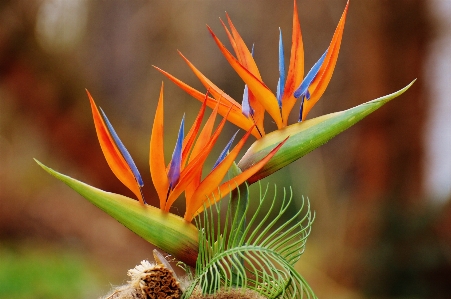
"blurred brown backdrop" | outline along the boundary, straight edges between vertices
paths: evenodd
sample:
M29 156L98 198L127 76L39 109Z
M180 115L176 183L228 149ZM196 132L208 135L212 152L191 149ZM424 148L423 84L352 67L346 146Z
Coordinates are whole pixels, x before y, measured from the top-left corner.
M237 100L241 99L243 84L221 55L205 28L206 23L226 42L218 17L224 18L227 11L248 45L255 43L255 58L266 83L275 89L278 77L277 64L278 27L282 27L287 57L291 33L292 1L257 0L137 1L88 1L52 0L14 1L2 0L0 7L0 262L13 264L35 251L41 252L44 260L60 252L69 252L84 261L95 278L96 284L82 287L91 290L74 295L81 298L91 298L104 294L111 286L125 281L125 272L143 259L151 257L152 247L41 170L31 158L36 158L53 168L102 189L131 196L108 169L97 141L84 88L88 89L105 111L134 158L146 183L144 193L151 205L157 202L148 171L148 141L161 82L165 81L167 152L169 156L183 112L192 121L200 104L163 78L151 65L157 65L197 88L204 90L177 54L177 48L215 83ZM408 92L317 150L266 180L282 186L292 185L297 196L308 196L318 216L299 270L321 298L451 298L451 217L450 194L446 192L437 200L426 186L428 172L435 172L428 164L430 126L436 101L431 97L438 79L430 74L434 68L431 47L447 30L434 8L439 1L402 0L392 1L369 0L351 2L338 63L332 80L326 92L309 117L346 109L402 88L416 77L418 81ZM310 68L327 47L346 2L333 0L298 0L305 50L306 69ZM40 298L38 290L32 295L3 295L13 298ZM449 138L438 138L441 143L451 156ZM450 79L450 68L439 76ZM231 124L228 128L230 136L235 129ZM444 123L442 129L449 132L450 127Z

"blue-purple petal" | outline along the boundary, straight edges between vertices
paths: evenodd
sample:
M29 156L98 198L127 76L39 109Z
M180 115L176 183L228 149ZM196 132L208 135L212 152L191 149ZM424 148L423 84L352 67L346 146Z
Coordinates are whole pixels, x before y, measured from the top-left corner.
M184 136L184 122L185 116L184 116L181 122L181 123L176 144L174 149L170 166L168 173L168 178L170 183L170 187L173 189L178 182L180 177L180 173L182 160L182 148Z
M283 45L282 32L280 28L279 29L279 33L280 31L279 38L279 78L277 88L277 98L279 106L280 107L282 107L282 96L285 84L286 79L285 70L285 66L284 49Z
M246 84L244 88L242 104L242 113L247 117L253 116L254 112L254 111L250 105L249 100L249 92L247 84ZM254 53L254 45L253 43L252 48L251 54L253 57Z
M219 157L215 163L212 170L216 168L218 164L220 164L224 159L227 155L232 144L238 132L238 130L232 137L231 139L221 153Z
M278 81L277 88L276 93L277 91L277 99L279 107L282 107L282 100L283 88L284 84L282 82L282 78L279 78Z
M302 120L303 110L304 106L305 96L302 96L301 98L300 109L298 122L301 122Z
M144 184L140 174L131 156L121 141L114 129L103 110L100 108L101 113L106 125L108 130L114 141L119 150L127 163L140 187L144 186Z
M249 92L248 87L249 86L245 85L244 90L242 104L242 113L247 117L253 115L253 110L250 105L249 102Z
M323 55L320 58L314 65L308 73L298 88L295 90L294 95L295 98L298 98L302 96L306 97L308 101L310 98L310 94L308 93L308 89L313 81L317 75L321 66L323 63L325 58L328 51L328 48Z

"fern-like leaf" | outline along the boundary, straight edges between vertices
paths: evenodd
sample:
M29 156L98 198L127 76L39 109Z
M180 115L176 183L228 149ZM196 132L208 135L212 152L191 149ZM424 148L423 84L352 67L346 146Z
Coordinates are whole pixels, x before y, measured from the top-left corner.
M289 208L293 208L292 202L293 196L290 188L289 196L284 188L283 197L281 204L276 204L276 190L271 202L267 200L268 187L263 190L260 185L260 198L258 203L249 200L250 204L254 205L258 204L255 211L251 214L248 203L244 214L234 213L229 202L224 215L219 204L213 205L196 219L196 224L199 229L199 250L194 281L184 294L185 299L189 297L196 287L206 294L212 294L221 289L239 288L253 290L268 298L317 298L300 274L295 271L294 266L304 251L307 238L310 233L314 215L310 210L309 201L303 199L301 208L290 218L286 220ZM223 224L220 219L225 219ZM245 227L245 230L239 229Z

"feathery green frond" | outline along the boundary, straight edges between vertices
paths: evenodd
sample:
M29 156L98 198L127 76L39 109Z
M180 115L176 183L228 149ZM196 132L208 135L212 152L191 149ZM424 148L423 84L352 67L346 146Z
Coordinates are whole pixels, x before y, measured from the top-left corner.
M316 298L313 292L301 275L296 272L294 266L304 251L306 242L311 230L314 217L310 209L309 201L302 199L302 207L290 218L286 220L288 209L292 209L293 196L291 190L288 195L285 189L283 198L280 205L276 203L276 187L273 199L267 200L268 187L264 189L260 188L260 197L259 202L255 203L250 198L249 203L257 206L255 212L251 213L247 204L245 214L234 213L230 201L225 212L217 203L196 218L196 224L199 229L199 254L197 259L195 280L189 288L184 292L184 298L188 298L194 289L198 288L205 294L215 293L221 289L239 288L253 290L268 298ZM246 220L247 215L248 222L243 232L242 228ZM222 224L221 219L226 220ZM282 220L283 224L279 225Z

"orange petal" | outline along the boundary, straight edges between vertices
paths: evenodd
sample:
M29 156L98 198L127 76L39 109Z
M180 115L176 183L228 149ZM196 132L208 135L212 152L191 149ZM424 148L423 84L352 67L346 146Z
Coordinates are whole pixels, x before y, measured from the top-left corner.
M164 209L166 201L167 194L169 186L166 169L164 157L163 130L163 118L164 114L163 103L163 84L162 84L160 92L159 102L158 103L154 120L150 142L150 148L149 159L150 169L152 180L160 200L160 209Z
M241 149L249 136L251 132L250 129L245 135L229 154L225 157L200 184L193 194L191 198L187 198L186 210L185 219L191 215L201 207L204 203L207 198L220 184Z
M236 50L234 47L239 62L252 74L258 79L262 82L262 79L255 61L251 53L246 45L244 41L234 26L228 14L226 13L227 18L236 46ZM224 22L223 24L224 28L225 26Z
M257 163L243 172L232 179L222 184L211 193L211 195L204 195L202 199L203 200L202 205L198 208L196 212L192 214L185 214L185 220L190 221L200 213L206 208L207 208L221 199L247 180L247 179L253 175L265 165L276 153L289 137L288 137L283 141L266 156L261 160ZM209 200L206 202L207 196Z
M240 35L233 24L228 14L226 12L227 19L232 32L231 34L221 19L221 22L230 40L236 54L238 60L241 65L245 68L259 80L262 81L262 79L255 61L251 53ZM250 105L254 111L253 119L259 131L263 136L265 135L263 126L265 109L263 105L256 98L250 90L248 99Z
M251 91L249 91L248 99L249 103L249 104L252 108L254 112L252 116L251 116L254 122L256 127L260 133L261 137L265 136L264 124L264 120L265 108L259 103L257 99Z
M232 104L232 109L228 116L228 121L243 129L247 131L250 128L254 126L254 122L243 115L241 110L241 106L238 107ZM200 92L168 73L154 66L158 70L169 79L183 90L196 99L203 102L205 98L205 94ZM229 103L225 104L225 100L224 103L220 103L218 113L224 117L228 113L230 104ZM207 101L207 106L213 109L216 105L218 101L208 96ZM257 129L253 129L252 135L258 139L261 137Z
M194 159L193 162L187 165L181 174L178 184L174 188L169 194L165 207L164 211L168 211L177 198L185 191L187 187L196 177L202 170L203 165L208 156L208 155L212 147L208 148Z
M215 85L208 79L180 52L179 53L202 83L206 88L211 88L210 91L213 96L216 100L224 99L241 110L242 109L241 105L234 100L228 95L220 89ZM251 92L249 95L249 101L251 106L254 110L254 115L253 120L262 136L264 135L264 129L263 125L265 108L256 100Z
M218 104L208 119L199 135L195 145L191 154L190 161L191 162L203 151L211 139L211 134L213 130L218 108ZM190 184L189 183L185 189L185 197L190 197L199 184L201 179L202 172L202 168L199 168Z
M201 131L198 138L197 139L190 157L189 162L193 161L196 156L204 149L206 145L210 140L218 110L219 104L220 103L218 103L210 116Z
M276 97L266 85L262 81L257 78L244 67L224 46L219 40L210 28L207 26L211 34L218 46L221 51L229 63L234 69L237 73L248 86L249 90L255 95L257 99L260 103L266 110L271 116L277 124L278 128L282 128L282 119L280 113L278 102Z
M293 95L295 90L302 82L304 74L304 53L303 44L300 25L298 16L296 0L294 2L293 20L292 39L292 43L290 61L287 77L282 100L282 114L284 126L286 126L288 121L289 115L297 99Z
M135 194L141 203L144 203L139 185L137 182L133 173L126 161L122 155L113 138L110 134L103 119L100 114L94 101L90 93L86 90L90 103L97 135L102 151L110 168L117 178L128 188Z
M221 22L228 37L230 43L231 43L233 50L234 48L235 55L236 55L238 60L241 62L239 55L239 50L237 49L237 45L233 36L224 23L220 17L220 22Z
M201 125L206 106L208 94L208 91L205 95L205 100L202 104L201 108L192 126L186 136L183 143L182 163L182 167L181 169L182 171L185 166L188 158L197 135Z
M341 43L349 2L348 1L338 25L336 29L328 50L327 54L323 63L317 75L313 81L309 88L310 94L311 95L310 99L304 102L304 106L302 118L303 121L311 109L316 103L323 94L329 83L331 78L337 61Z
M193 159L185 168L181 173L180 176L179 182L174 188L169 195L165 209L167 212L173 203L187 187L190 184L197 174L199 170L201 171L204 163L212 149L218 138L227 120L226 116L221 122L208 143L196 158Z
M230 104L235 106L241 109L241 105L232 98L222 90L219 88L201 73L179 50L179 54L185 61L191 69L201 82L210 92L216 100L223 99L224 99L230 103Z

